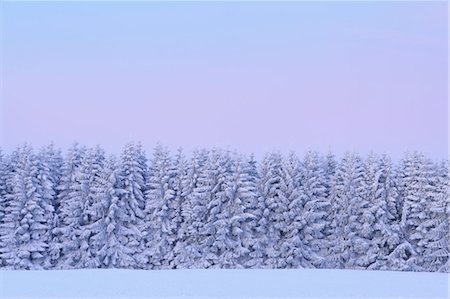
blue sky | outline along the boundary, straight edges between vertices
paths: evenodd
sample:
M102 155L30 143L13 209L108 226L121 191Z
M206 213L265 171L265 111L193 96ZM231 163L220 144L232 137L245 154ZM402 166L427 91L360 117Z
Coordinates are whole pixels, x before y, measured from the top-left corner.
M447 3L443 2L283 2L233 2L168 2L63 2L3 2L2 35L1 145L8 150L25 141L41 146L51 141L65 148L75 140L89 145L100 144L112 151L119 150L126 141L140 140L149 148L159 141L173 148L182 146L187 148L217 146L258 153L273 149L304 151L308 149L341 152L346 150L386 152L397 158L408 149L421 150L436 158L444 158L447 154Z

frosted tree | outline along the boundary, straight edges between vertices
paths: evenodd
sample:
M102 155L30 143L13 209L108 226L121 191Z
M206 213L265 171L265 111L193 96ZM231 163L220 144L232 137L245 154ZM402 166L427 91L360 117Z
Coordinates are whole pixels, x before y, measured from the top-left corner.
M83 196L81 188L81 168L82 160L85 154L85 149L75 143L69 150L63 163L60 184L57 188L58 192L57 199L58 205L59 227L53 229L54 239L56 239L55 245L52 249L52 259L58 260L56 267L62 269L71 268L75 262L79 261L78 243L76 231L79 228L82 209Z
M300 161L294 153L290 153L287 157L282 159L280 171L281 171L277 199L280 210L276 214L280 213L278 228L280 232L281 237L279 250L281 259L278 263L276 267L281 268L287 267L294 268L301 267L308 263L304 255L307 255L304 249L304 240L299 235L304 223L302 218L303 208L303 204L300 192Z
M400 232L403 237L402 242L396 249L397 257L400 256L401 260L397 259L397 263L398 270L419 271L424 270L425 263L424 256L426 241L426 234L428 229L421 224L430 217L427 208L427 204L435 195L435 191L430 181L431 167L430 161L421 154L415 152L413 153L408 153L402 162L399 172L399 189L402 200L400 207L401 215L399 226Z
M17 171L19 162L19 147L10 154L10 155L1 157L3 165L1 170L2 174L0 178L4 190L2 191L3 195L1 198L1 208L0 212L2 215L0 222L0 266L12 268L12 265L8 264L3 254L9 251L8 247L12 237L11 230L15 227L14 216L10 215L14 210L11 210L13 197L14 176Z
M277 151L265 156L261 164L259 175L260 179L259 187L261 196L263 201L262 208L262 216L264 220L260 222L261 230L265 231L265 236L263 240L265 251L265 258L264 263L267 268L282 268L286 266L286 261L281 254L281 248L282 244L285 240L287 229L287 213L290 201L286 196L286 183L283 178L282 168L283 158Z
M329 248L326 260L324 263L327 267L336 268L358 268L361 266L357 264L357 257L364 254L364 250L368 248L369 244L367 240L356 234L356 232L362 223L358 214L366 201L361 200L363 195L362 190L364 175L364 170L362 161L360 157L354 153L347 152L344 156L337 169L332 183L333 189L331 194L332 210L332 221L330 225L332 233L329 239Z
M45 168L41 176L46 176L53 187L54 185L53 189L57 189L61 182L63 163L63 159L62 154L60 150L56 148L54 144L51 144L46 147L40 150L39 155L39 159L46 164L42 166ZM55 195L53 197L53 203L57 208L59 204L58 198L56 196L58 190L54 190Z
M378 157L372 154L365 160L365 177L364 181L365 193L364 199L368 201L367 206L362 212L363 225L359 231L360 235L371 240L366 256L360 257L359 263L370 269L377 269L388 270L390 262L389 257L392 253L395 257L395 250L399 243L401 238L397 222L398 218L398 212L396 208L396 202L398 198L397 188L395 182L395 175L390 158L385 155Z
M450 269L450 249L449 226L450 212L448 166L447 162L443 162L440 164L435 166L434 181L435 192L433 198L427 204L427 209L429 214L429 218L421 224L421 227L427 231L425 237L426 239L424 243L426 248L424 253L426 258L426 271L439 271L448 272Z
M331 205L331 200L336 193L336 183L337 181L335 177L338 164L335 156L332 152L328 152L328 153L322 160L322 167L324 172L325 180L324 179L325 187L325 191L326 197ZM331 212L326 215L326 220L328 224L324 229L324 234L329 238L333 232L330 224L333 220L333 213ZM327 250L323 250L321 255L327 255Z
M82 160L81 171L81 189L84 201L82 209L80 225L77 231L77 236L79 240L81 255L79 263L83 268L99 268L101 263L98 257L99 244L93 242L92 237L100 232L98 221L104 217L105 211L102 203L102 199L104 195L103 178L103 174L105 167L105 151L98 146L96 148L88 149L84 159Z
M395 201L397 197L396 189L392 180L391 162L384 155L382 159L371 153L364 163L364 171L360 194L360 197L356 212L355 221L358 225L354 227L354 236L356 253L350 266L360 268L379 268L385 266L385 261L380 260L382 256L387 256L394 249L398 242L399 236L392 227L393 215L395 212Z
M249 160L241 156L237 156L232 161L230 177L226 180L225 191L229 213L227 234L226 238L227 242L227 250L222 252L221 261L221 265L226 268L244 268L251 265L250 261L254 258L250 255L252 247L255 243L253 232L258 222L253 210L257 203L256 175L256 169L253 157Z
M335 155L331 152L328 152L328 153L323 161L324 176L325 176L326 197L330 197L333 192L334 187L333 182L334 184L334 177L336 173L337 167L338 167Z
M244 204L245 210L253 216L248 217L247 225L250 231L248 238L244 238L243 245L249 250L248 257L244 264L246 268L258 268L263 267L265 256L265 245L267 240L265 235L267 226L267 220L263 215L265 208L265 204L264 197L260 196L259 181L258 164L253 155L252 155L243 162L242 169L244 182L242 183Z
M387 155L378 156L371 154L365 159L354 153L347 153L338 162L331 152L326 157L310 150L301 161L294 153L284 156L277 152L268 153L259 163L254 158L216 149L196 151L188 160L180 149L173 157L165 147L157 146L147 168L147 159L141 145L131 143L126 146L118 160L113 156L107 159L101 147L87 148L74 144L63 158L60 151L51 145L35 153L30 146L24 145L7 155L0 154L0 267L11 269L134 268L155 269L180 268L299 268L305 267L448 272L450 268L449 227L450 210L448 162L436 163L420 153L408 153L396 168Z
M91 239L92 244L97 248L96 254L102 268L129 268L136 266L135 251L127 246L128 242L128 236L134 234L134 229L128 227L128 217L125 206L126 202L122 200L125 192L122 188L122 184L119 178L116 158L112 157L105 162L105 169L102 174L99 187L101 191L98 200L98 207L105 213L94 224L98 228Z
M172 268L181 268L186 267L188 260L188 255L186 251L187 242L186 241L189 235L189 224L192 219L189 217L191 216L189 206L188 197L191 193L195 184L196 170L193 163L191 164L186 158L181 148L177 151L176 162L176 174L173 185L176 193L176 198L173 203L177 206L174 210L180 211L174 215L173 221L176 225L176 230L177 234L173 250L173 260L170 264Z
M204 227L204 236L203 245L206 251L206 261L210 267L230 268L243 267L248 256L249 250L244 244L250 244L249 240L251 232L247 222L255 217L247 210L249 202L253 202L254 196L248 172L243 171L242 159L235 154L217 151L212 154L213 159L210 164L209 175L212 179L211 199L208 203L208 217Z
M208 214L207 205L210 198L212 185L211 178L207 175L210 153L204 150L194 152L187 178L190 182L188 189L189 191L184 202L182 204L182 223L180 224L179 239L175 247L177 268L202 268L207 265L204 259L204 251L201 239L201 233Z
M125 265L128 268L147 267L146 261L141 259L141 254L145 246L141 229L143 227L145 199L144 194L146 190L146 182L148 173L147 166L147 160L141 145L130 143L125 148L122 153L118 167L119 189L124 190L119 199L123 215L123 220L122 224L124 228L123 231L126 234L121 239L127 243L122 244L130 250L129 253L133 258Z
M15 259L15 250L18 243L16 239L15 231L18 225L21 206L18 200L13 187L17 179L19 168L19 159L21 156L21 148L17 147L10 156L11 168L7 170L5 165L3 171L6 175L4 178L6 192L2 200L2 212L4 213L2 218L0 230L0 258L2 266L9 269L20 269L20 267Z
M351 244L350 253L350 257L347 264L347 268L360 269L365 269L372 261L376 259L376 255L369 255L373 243L371 240L371 222L374 218L372 213L369 211L373 203L369 200L366 190L366 181L365 179L367 174L363 160L358 155L354 155L354 161L353 168L348 171L353 181L346 186L348 189L346 193L348 204L348 208L347 212L349 216L348 222L349 226L344 229L346 237L350 240Z
M377 164L378 157L371 153L366 160L363 166L363 177L359 187L362 189L358 195L358 201L351 225L357 224L353 226L353 247L356 251L349 264L353 268L366 268L377 260L378 246L377 242L380 242L377 235L379 229L385 229L386 222L384 218L385 210L383 206L383 201L379 196L380 191L379 180L380 173Z
M176 252L175 247L177 243L179 235L182 219L182 205L190 191L189 182L187 178L187 170L188 168L186 159L181 148L179 148L175 157L170 171L172 174L169 184L171 192L167 192L168 196L173 191L171 198L168 203L170 228L169 239L170 248L164 258L167 262L167 268L174 268L176 265Z
M4 218L4 224L3 229L5 232L3 236L4 247L2 251L2 256L9 268L20 269L43 269L49 267L49 262L48 245L51 235L51 223L54 211L53 207L42 194L43 186L46 182L39 177L42 166L30 146L26 145L18 149L18 161L15 171L11 178L12 187L11 194L11 198L5 210L7 214Z
M426 269L428 271L433 271L450 272L450 247L449 225L450 213L448 192L439 194L438 199L431 204L430 208L433 218L429 220L431 228L429 230L427 236L427 243L425 253L424 253L427 258L429 263Z
M5 157L0 148L0 256L5 247L3 243L4 236L5 232L5 222L6 210L8 203L9 196L8 192L7 183L7 178L9 174L10 170L8 168L8 164L7 157ZM0 267L6 266L5 260L2 258L0 258Z
M126 263L133 258L127 254L128 250L125 246L121 245L120 239L122 235L120 224L121 212L119 199L122 194L122 191L119 186L120 184L117 174L117 160L113 157L105 159L104 168L97 179L96 190L96 200L93 206L101 215L91 224L96 228L92 233L89 242L95 249L95 254L101 268L121 268L122 263Z
M330 209L331 205L326 195L327 187L326 173L318 152L308 151L305 156L299 173L301 183L298 200L293 201L291 211L295 211L293 215L294 221L289 227L296 227L294 237L296 242L294 244L295 251L294 252L295 267L320 267L324 262L323 252L327 247L327 237L325 230L329 224L326 216L330 213Z
M98 201L101 194L100 186L102 173L104 168L105 158L104 151L99 147L89 149L84 151L81 157L76 145L69 157L66 167L68 171L67 175L76 175L70 183L67 190L61 190L62 194L68 193L66 197L61 200L61 215L64 216L62 230L63 235L62 237L63 243L62 247L64 255L62 267L85 268L98 268L101 264L95 252L99 249L91 243L91 237L98 233L97 220L102 216L102 212L99 208ZM65 184L66 178L64 175L62 180ZM79 164L75 166L74 162Z
M271 227L271 220L269 217L271 213L271 208L275 208L273 202L265 200L270 195L274 194L274 188L270 185L278 183L272 179L272 175L271 158L267 153L258 165L257 174L258 178L257 183L257 188L258 204L254 211L254 213L257 218L257 225L254 231L254 244L252 244L252 249L250 253L251 259L256 266L262 268L272 268L272 265L267 263L269 251L269 241L270 243L271 249L274 253L270 252L274 257L277 254L276 249L273 248L279 238Z
M147 234L144 237L146 244L143 254L148 261L148 267L155 269L168 268L174 258L173 251L177 235L177 213L180 213L180 209L174 201L179 199L176 195L174 180L177 174L177 170L167 148L158 145L155 149L153 154L153 158L150 163L150 168L148 177L147 190L145 194L145 222L143 231Z
M7 193L6 179L8 174L7 165L7 161L0 148L0 222L1 224L3 218L5 215L5 208Z
M229 220L231 216L228 204L228 200L226 192L226 185L231 175L231 158L229 153L224 153L218 150L213 150L208 160L207 167L204 172L207 179L207 188L203 194L204 199L206 199L207 215L206 220L200 231L201 239L201 243L203 250L203 256L201 260L202 265L207 268L211 267L228 266L231 259L232 252L228 242L229 232Z
M348 240L344 238L343 226L347 225L348 221L343 213L344 208L343 203L345 199L345 188L343 185L346 172L344 161L341 161L341 163L335 166L332 173L327 173L328 177L327 194L331 204L331 211L328 217L330 224L327 231L328 241L328 248L324 253L325 259L322 263L324 268L344 268L344 264L347 258L344 254L345 250L347 250L349 246ZM332 158L334 163L335 159L334 156L328 155L326 159ZM326 162L325 167L325 170L327 165L328 166Z
M59 252L60 248L58 240L58 235L52 232L55 228L59 227L59 204L57 196L57 186L59 185L61 177L62 159L61 152L55 149L54 145L51 144L40 151L38 155L39 169L38 178L40 182L40 188L39 192L42 196L42 199L54 208L53 218L51 220L51 227L50 240L48 244L49 248L50 259L46 262L50 263L44 267L51 268L55 266L59 257Z
M392 179L386 182L386 188L392 187L391 197L396 199L387 199L387 216L392 234L388 237L388 242L384 244L381 248L380 254L376 262L368 267L370 269L406 270L410 268L410 258L414 256L416 253L408 238L407 233L402 224L402 214L404 199L402 181L402 167L398 167L395 169L391 165L392 173ZM384 159L390 161L388 157Z

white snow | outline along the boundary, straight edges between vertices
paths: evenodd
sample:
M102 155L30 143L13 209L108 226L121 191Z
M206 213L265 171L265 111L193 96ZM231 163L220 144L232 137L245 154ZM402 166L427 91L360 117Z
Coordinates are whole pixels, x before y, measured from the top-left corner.
M450 275L444 273L340 270L314 270L308 269L286 270L162 270L153 271L109 269L105 270L19 271L0 271L0 298L131 298L280 298L428 298L449 298L449 289Z

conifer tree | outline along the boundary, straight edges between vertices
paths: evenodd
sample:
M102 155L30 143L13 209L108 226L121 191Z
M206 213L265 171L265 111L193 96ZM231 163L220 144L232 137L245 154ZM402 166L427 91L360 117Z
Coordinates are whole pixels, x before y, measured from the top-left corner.
M326 174L319 156L318 152L308 151L305 156L300 171L300 180L301 182L298 213L295 217L298 228L298 242L302 246L295 246L297 252L295 255L298 262L294 267L320 267L324 262L323 252L327 247L327 243L325 230L329 224L327 216L330 212L331 204L326 196L327 189Z
M7 177L9 174L8 163L7 158L0 149L0 258L1 256L1 252L5 249L5 245L3 243L4 235L6 210L8 203L9 196L7 188ZM1 258L0 259L0 267L6 266L5 260Z
M147 163L144 152L141 145L130 143L125 148L122 153L121 158L118 165L119 189L123 190L119 199L123 211L123 231L125 234L122 239L126 242L124 246L129 247L130 255L134 258L128 261L127 268L144 268L148 267L148 262L142 259L142 252L145 246L141 229L144 225L144 213L145 201L144 194L146 190L146 181L148 176Z
M156 146L147 168L147 159L141 145L129 143L117 159L113 156L107 159L102 148L87 148L74 144L63 158L59 150L51 145L35 153L29 144L19 147L10 154L4 155L0 152L0 267L11 269L123 268L128 269L209 268L339 268L414 271L450 271L449 224L450 212L448 162L436 163L419 152L408 153L396 168L387 155L378 156L371 154L364 160L355 153L346 153L338 163L332 153L324 157L310 150L301 160L294 153L284 156L278 152L269 153L258 163L255 158L217 149L196 151L188 160L180 149L174 157L164 146Z
M332 233L329 240L329 248L326 261L327 267L336 268L361 268L357 261L357 257L364 254L364 250L368 248L368 242L356 233L361 224L359 214L365 203L361 200L364 195L362 192L364 173L363 165L360 157L354 153L347 152L341 161L336 171L333 184L334 188L331 195L332 209L333 212L331 226Z
M243 243L245 248L249 250L247 259L244 264L245 268L262 268L265 256L265 233L266 221L263 215L265 205L264 198L260 195L258 185L260 178L258 172L258 165L254 155L252 155L243 162L242 169L243 177L245 180L242 185L244 196L243 195L245 209L250 215L247 223L249 231L248 238L245 238Z
M424 252L426 259L426 269L429 271L439 271L448 272L450 268L450 249L449 226L450 212L448 166L447 162L445 161L435 166L434 181L436 190L432 199L427 204L427 208L429 215L429 219L423 222L421 226L427 231L425 238L425 246L426 248Z
M256 169L253 164L253 159L248 160L244 157L238 156L232 160L231 178L228 179L225 187L229 213L228 226L228 250L222 254L221 264L226 268L244 268L248 266L248 261L252 258L250 255L250 249L254 242L253 235L257 217L253 214L253 209L257 203L256 184Z
M52 205L46 199L42 194L42 185L46 183L39 176L40 168L39 161L29 145L25 145L17 150L18 154L18 161L15 171L11 178L12 187L11 198L5 210L7 214L4 218L4 228L3 241L5 245L2 251L2 256L9 268L18 269L44 269L49 267L49 262L48 245L51 235L51 221L54 210Z
M369 207L363 211L363 216L365 223L361 231L363 236L370 239L370 248L367 253L366 267L370 269L380 269L385 270L389 269L389 256L394 252L395 248L399 245L400 239L398 223L398 212L396 208L396 202L398 198L397 188L394 179L394 173L391 160L385 155L378 157L371 154L365 162L365 182L366 198L369 202Z
M192 191L195 182L194 179L196 176L194 167L185 157L182 150L180 148L177 153L176 162L176 167L177 171L174 180L174 189L176 193L173 210L177 212L173 215L172 222L176 224L176 238L173 250L173 260L170 262L171 268L182 268L186 266L188 257L186 251L187 241L186 241L189 235L189 223L191 214L189 213L188 204L188 198Z
M62 174L59 187L57 187L58 193L57 197L59 217L59 227L52 229L56 240L56 244L52 250L52 258L59 261L55 267L62 269L72 268L79 261L80 257L78 237L76 233L80 226L81 217L83 209L83 196L81 184L82 174L82 161L87 150L75 143L68 151L62 167Z
M127 225L128 217L124 208L125 202L121 201L125 192L122 188L118 173L117 160L113 157L107 160L105 166L105 170L102 175L100 186L102 191L99 203L100 207L104 210L104 215L96 221L95 225L98 227L97 233L92 236L92 241L98 249L96 253L102 268L127 268L134 267L136 264L133 248L127 246L128 240L127 236L134 233L133 229L130 231Z
M424 254L426 247L426 237L427 229L421 224L430 217L427 208L427 203L430 202L435 195L435 191L431 183L431 166L430 161L421 154L416 152L412 153L408 153L401 164L399 181L402 200L401 207L401 216L399 226L402 237L402 243L397 251L402 248L402 259L396 262L400 266L400 270L417 271L424 270L425 263Z
M307 254L304 249L304 241L299 234L303 226L303 221L302 217L303 211L303 205L300 188L300 161L294 153L290 153L288 157L282 159L281 168L281 178L280 183L279 198L285 200L282 207L284 215L280 222L281 234L283 236L280 242L280 256L283 263L278 267L288 267L292 268L301 267L310 263L306 261L305 256Z
M55 232L60 226L60 211L59 206L58 187L60 184L62 174L63 158L60 150L55 148L54 144L51 144L40 151L39 156L42 165L41 178L48 181L48 184L43 186L43 191L47 200L51 201L55 211L52 220L52 226L51 239L49 244L50 262L52 268L56 266L60 257L60 253L61 249L58 236Z
M267 268L282 268L286 266L286 261L281 254L281 247L286 237L287 227L287 213L289 204L289 200L286 196L286 182L283 180L282 167L283 156L278 152L273 152L269 155L266 155L262 162L260 170L260 194L264 200L262 217L265 219L261 224L263 225L262 229L266 235L263 241L265 249L265 258L264 263Z
M205 150L195 151L193 155L189 177L191 178L191 184L189 193L182 205L182 213L183 221L180 228L180 240L176 249L177 253L177 268L203 268L208 265L204 259L204 249L202 243L202 239L203 227L206 222L208 213L207 204L211 194L211 188L212 182L206 171L209 167L210 162L209 160L210 156L209 152Z
M203 256L200 263L207 268L211 267L228 266L232 253L228 243L230 210L228 208L228 200L226 192L226 184L231 174L231 163L229 153L223 153L217 150L212 150L207 166L205 170L205 175L207 179L207 188L203 194L204 199L206 199L207 211L206 221L200 231ZM222 255L229 255L225 257Z
M174 164L167 149L159 145L154 150L153 158L150 163L150 168L148 177L147 190L145 194L145 222L143 231L147 232L144 238L146 243L146 247L143 253L149 261L149 268L157 269L168 268L173 259L172 255L176 236L176 225L173 221L174 216L177 212L176 207L173 202L176 198L176 193L174 189L174 179L176 175L176 169Z

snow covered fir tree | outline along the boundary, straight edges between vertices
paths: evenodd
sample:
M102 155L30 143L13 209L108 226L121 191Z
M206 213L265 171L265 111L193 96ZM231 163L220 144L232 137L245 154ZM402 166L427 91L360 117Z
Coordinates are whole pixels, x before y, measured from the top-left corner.
M448 162L432 160L417 152L408 153L396 164L388 156L371 154L366 157L350 152L339 158L330 153L326 155L311 151L300 157L293 153L286 155L276 152L269 153L257 161L255 157L218 149L195 151L189 155L180 150L172 154L163 146L156 146L149 157L139 143L127 144L119 156L109 155L100 147L88 148L75 143L64 155L52 145L37 151L29 145L24 145L9 153L0 152L0 267L4 269L59 269L106 268L151 269L216 268L318 268L450 272L449 224L450 212Z

